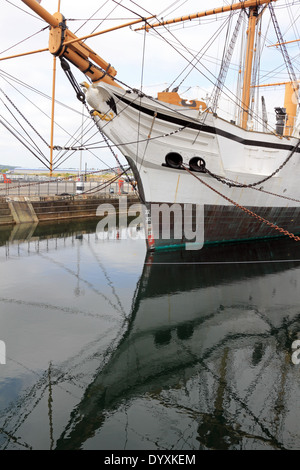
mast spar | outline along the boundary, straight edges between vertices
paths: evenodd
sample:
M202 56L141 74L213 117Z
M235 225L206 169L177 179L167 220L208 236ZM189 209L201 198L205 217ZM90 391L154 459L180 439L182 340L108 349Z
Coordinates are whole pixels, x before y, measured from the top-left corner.
M136 29L136 31L145 29L148 31L153 28L185 21L192 21L190 20L208 16L221 13L254 7L259 7L257 6L268 4L278 0L244 0L246 1L239 2L221 7L216 8L209 10L205 10L205 11L183 16L173 19L162 21L152 24L147 24L146 26Z

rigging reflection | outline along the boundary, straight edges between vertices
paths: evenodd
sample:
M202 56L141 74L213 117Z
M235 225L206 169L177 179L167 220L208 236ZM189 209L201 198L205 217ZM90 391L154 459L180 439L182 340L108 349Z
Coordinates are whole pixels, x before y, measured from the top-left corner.
M283 437L298 414L289 401L297 394L296 370L291 361L291 345L300 330L300 318L296 284L300 265L300 248L293 242L277 241L225 246L207 247L198 252L156 253L147 255L126 332L106 364L87 388L81 401L73 412L65 432L57 441L57 449L79 448L103 426L108 416L125 401L149 395L160 399L173 390L189 390L186 408L196 416L198 448L239 448L264 445L278 449L286 447ZM174 397L167 406L181 407ZM194 404L189 399L194 393L199 397Z
M299 371L291 359L293 341L298 338L300 327L299 301L297 287L300 265L300 245L291 240L284 239L227 245L206 246L200 250L159 252L146 254L140 278L134 292L131 312L127 316L116 288L106 271L105 260L98 255L95 234L96 221L90 221L90 225L57 226L23 227L23 236L12 231L1 238L9 259L11 248L26 241L31 245L29 251L42 255L45 250L54 249L76 241L75 295L78 299L83 293L80 263L83 257L79 250L87 243L111 288L118 314L123 318L123 327L109 345L98 344L93 358L105 358L92 374L85 375L90 379L57 440L52 432L55 427L51 421L51 449L81 449L105 427L111 415L123 405L137 399L154 399L164 407L190 419L194 424L195 434L193 438L199 449L239 449L264 448L278 449L299 447L299 408L296 404L299 397L298 384ZM60 366L51 364L45 374L45 381L41 380L30 391L35 397L39 388L51 388L51 397L57 380L55 373L73 380L68 361ZM50 415L54 406L51 400Z

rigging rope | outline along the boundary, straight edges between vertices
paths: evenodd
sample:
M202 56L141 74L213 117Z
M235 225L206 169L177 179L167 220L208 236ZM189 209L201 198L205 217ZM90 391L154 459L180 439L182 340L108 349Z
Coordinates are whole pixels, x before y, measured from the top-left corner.
M6 104L5 104L3 100L1 98L1 100L5 107L15 120L19 125L23 131L24 131L28 138L31 142L31 145L30 143L27 139L27 143L33 147L41 156L42 157L48 162L48 161L36 144L29 134L16 117ZM26 139L23 137L25 141L26 141Z
M101 183L95 187L90 189L83 192L83 194L92 194L106 188L108 186L115 182L124 174L125 174L125 171L115 176L109 180L103 183Z
M278 42L285 62L286 66L290 79L290 81L296 83L297 79L294 70L293 66L283 39L279 25L277 21L277 20L274 9L272 4L270 3L268 6L269 8L274 27L277 37Z
M223 95L226 97L242 110L243 110L245 106L238 97L233 94L232 90L223 84ZM203 71L198 68L196 64L193 65L193 69L197 70L200 74L206 78L214 87L216 78L210 70L202 63L201 64L202 68L211 75L212 75L214 80L205 75ZM191 61L177 48L173 45L164 37L159 33L157 29L154 29L156 35L157 35L187 61L188 61L188 65L192 65ZM194 56L186 46L177 38L163 25L164 28L176 39L179 44L183 49L194 57ZM252 116L259 122L264 123L260 116L255 115L253 111ZM108 75L110 76L115 80L120 83L122 83L116 77L112 77L109 73ZM274 133L273 128L269 127L270 132ZM146 20L144 21L150 26L152 25ZM152 14L148 10L144 10L149 14ZM148 98L153 99L152 96Z
M90 111L86 102L85 95L78 84L72 72L69 64L65 58L61 57L60 59L62 67L66 75L74 89L76 93L77 98L81 101L90 115L96 126L99 130L101 134L112 154L115 158L119 166L126 175L127 180L132 186L136 192L137 187L131 182L126 170L125 170L118 157L113 150L107 138L102 131L98 126L94 115Z
M18 79L12 76L1 70L0 71L0 76L15 90L19 93L34 106L43 114L48 117L49 117L44 111L44 110L37 106L36 101L33 101L26 97L26 95L21 92L19 88L14 86L11 82L14 81L19 85L23 86L30 90L38 94L44 98L51 100L51 97L39 91ZM68 155L62 162L61 160L65 157L65 152L62 156L56 155L56 156L53 162L57 168L69 158L72 156ZM79 138L77 138L73 135L69 134L65 127L63 127L58 124L56 125L60 128L70 136L69 143L72 137L73 140L74 138L74 142L79 142ZM21 116L25 119L29 126L31 126L48 147L50 146L47 143L39 133L33 127L23 115ZM70 110L76 113L79 112L75 109L70 107L56 100L57 103ZM96 158L102 163L107 166L108 166L105 162L101 160L98 156L89 149L88 149L91 154ZM64 147L57 147L57 150L62 150ZM43 156L47 162L48 163L47 157ZM13 105L17 109L19 113L21 111ZM73 148L68 148L68 150L73 150ZM12 132L11 132L14 136L16 135ZM15 115L13 119L16 119ZM13 126L9 125L13 128L14 131ZM28 137L32 140L30 136Z
M9 127L0 117L0 123L15 137L39 160L50 172L50 167L47 165L46 165L44 161L32 151L32 149L25 144L24 141L22 141L20 137L18 137L16 133L11 129L12 126Z
M47 29L48 29L48 26L47 26L43 28L35 33L34 33L21 41L20 41L6 49L0 52L0 55L6 52L23 43L27 40L30 39L36 35L42 32ZM23 9L22 11L24 11Z
M33 127L33 126L23 114L19 109L13 102L5 93L0 87L0 90L5 97L9 102L16 110L21 116L25 121L33 130L37 135L44 143L48 148L49 146L49 145L45 139L43 137L37 130L37 129Z

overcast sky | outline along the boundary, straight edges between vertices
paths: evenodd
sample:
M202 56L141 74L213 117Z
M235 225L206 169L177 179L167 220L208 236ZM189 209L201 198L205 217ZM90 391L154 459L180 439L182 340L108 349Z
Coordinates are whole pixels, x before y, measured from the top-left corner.
M181 25L168 36L169 46L159 34L138 32L128 28L108 33L88 40L87 44L108 62L112 64L118 72L117 77L124 83L132 87L143 87L144 91L155 96L157 91L162 90L176 78L186 65L185 53L176 51L170 45L179 35L185 45L196 52L214 30L220 27L221 22L215 17L201 23L200 33L195 31L195 24L188 22L183 30ZM50 141L50 127L53 57L48 51L0 62L0 97L4 102L0 102L1 116L17 126L6 105L9 105L3 91L13 103L9 107L16 118L19 110L29 120L34 129L30 129L30 133L48 158L50 152L43 140ZM101 30L136 19L139 15L146 16L155 15L166 19L180 16L231 3L231 1L216 0L209 2L205 0L185 1L156 0L137 2L126 0L115 2L111 0L88 0L84 2L71 0L61 0L60 10L66 19L69 29L78 36ZM1 12L0 45L1 43L0 58L47 47L49 32L44 21L39 18L20 0L0 0ZM56 96L57 102L55 107L56 123L54 137L54 145L67 145L71 135L81 127L83 121L82 114L82 106L77 99L57 60L56 85ZM0 125L0 163L32 168L43 166L6 128ZM193 81L197 88L193 88L194 98L205 98L206 92L211 90L213 84L200 75L195 76L191 74L181 87L181 93L191 98L188 94ZM88 168L105 168L105 161L114 166L115 162L110 153L100 148L91 153L86 151L81 154L83 167L87 163ZM206 64L216 76L218 70L218 64L213 55L221 52L223 44L221 39L215 43ZM51 13L57 12L58 0L42 0L40 4ZM64 168L76 168L79 164L79 151L63 164ZM73 68L73 72L80 83L85 77ZM92 142L101 141L101 135L93 137ZM269 60L273 60L274 52L270 50ZM282 17L285 13L282 9L279 13ZM166 31L160 33L167 37ZM93 15L93 19L85 23ZM144 8L138 6L139 2ZM42 137L38 137L35 131Z

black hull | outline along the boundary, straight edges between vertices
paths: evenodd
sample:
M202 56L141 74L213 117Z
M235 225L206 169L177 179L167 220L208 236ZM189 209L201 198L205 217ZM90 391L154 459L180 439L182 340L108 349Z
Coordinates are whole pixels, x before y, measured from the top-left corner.
M151 225L153 240L149 242L148 236L148 248L154 250L178 248L195 249L201 249L203 245L243 242L282 237L288 237L296 239L300 232L300 207L256 207L250 206L243 209L239 207L226 205L221 206L217 205L205 205L203 216L202 226L200 228L199 219L196 214L196 205L193 205L190 216L182 217L181 229L178 230L178 219L176 211L172 210L172 204L168 203L155 203L156 206L167 206L166 217L160 214L159 218L151 219ZM169 230L170 236L166 239L162 228L164 224L169 224ZM187 237L185 223L192 229L187 232L197 234L190 238ZM177 208L180 207L183 215L185 209L183 204L176 204ZM151 215L152 204L148 203L146 206ZM203 229L203 234L199 233ZM187 247L190 242L191 246Z

